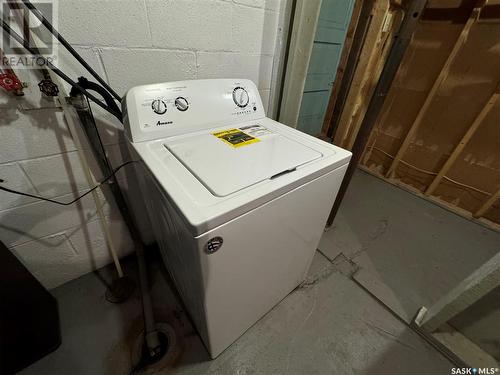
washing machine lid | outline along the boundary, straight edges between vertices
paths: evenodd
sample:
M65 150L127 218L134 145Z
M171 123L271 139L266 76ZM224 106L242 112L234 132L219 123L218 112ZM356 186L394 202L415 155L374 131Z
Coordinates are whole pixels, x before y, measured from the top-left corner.
M298 167L314 160L322 157L322 153L296 141L262 126L255 124L239 128L227 127L165 140L164 145L214 196L224 197L266 180L271 180L284 174L293 172Z

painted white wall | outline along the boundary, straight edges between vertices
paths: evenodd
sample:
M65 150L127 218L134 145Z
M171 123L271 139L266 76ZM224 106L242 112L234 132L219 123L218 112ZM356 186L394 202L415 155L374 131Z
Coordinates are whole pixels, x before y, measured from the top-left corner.
M133 86L161 81L212 78L248 78L256 82L266 107L271 95L271 87L278 86L272 80L277 47L283 35L279 16L286 0L59 0L59 29L62 35L75 46L79 53L122 95ZM35 84L40 80L39 72L20 72L21 79L29 83L25 98L15 98L0 91L0 177L5 180L5 186L61 200L68 200L88 188L75 144L64 117L64 113L57 101L41 97ZM111 262L92 197L88 196L77 205L61 206L0 192L0 238L47 288L52 288ZM115 167L130 158L126 150L125 140L118 122L98 108L93 108L110 158ZM107 199L104 210L114 240L122 256L132 251L130 236L109 194L100 194ZM118 178L140 215L141 200L130 170L121 170ZM61 53L59 65L74 78L82 74L90 78L66 53ZM152 239L147 231L143 233L146 240Z

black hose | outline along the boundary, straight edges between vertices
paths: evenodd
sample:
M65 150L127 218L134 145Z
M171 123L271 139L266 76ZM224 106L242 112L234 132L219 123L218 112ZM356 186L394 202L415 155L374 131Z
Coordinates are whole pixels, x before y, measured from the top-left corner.
M96 92L101 95L109 108L116 112L121 114L121 109L120 109L111 95L105 88L98 84L90 81L83 77L79 77L78 82L79 86L83 88L88 91L88 90ZM77 96L81 92L78 88L73 87L70 92L70 96L73 97ZM121 117L119 122L122 122Z
M121 100L121 97L99 76L97 72L90 67L85 61L74 49L58 32L53 26L33 4L28 0L22 0L25 6L32 11L32 12L42 23L58 40L71 54L76 60L81 63L101 85L119 101Z
M53 64L38 53L35 48L29 46L29 44L27 41L14 31L11 28L3 19L2 21L2 27L6 32L9 36L13 38L20 44L29 52L38 59L43 59L46 63L48 68L52 70L56 74L72 86L72 87L77 89L94 102L101 107L118 118L121 123L122 117L121 112L117 112L109 107L108 106L71 79L64 73L56 67Z

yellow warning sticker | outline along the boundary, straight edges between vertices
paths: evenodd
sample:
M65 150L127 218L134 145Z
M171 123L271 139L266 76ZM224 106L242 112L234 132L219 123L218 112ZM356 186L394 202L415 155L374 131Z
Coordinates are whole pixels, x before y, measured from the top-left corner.
M249 135L239 129L234 128L230 129L213 133L211 134L233 147L237 148L251 144L256 143L260 141L259 139Z

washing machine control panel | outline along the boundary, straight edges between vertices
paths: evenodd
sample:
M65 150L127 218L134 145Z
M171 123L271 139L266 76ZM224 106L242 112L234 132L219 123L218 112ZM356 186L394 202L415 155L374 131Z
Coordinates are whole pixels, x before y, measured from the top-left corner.
M157 139L230 124L259 119L266 116L258 90L254 83L250 80L218 79L211 80L204 80L182 81L148 85L135 87L129 90L122 102L124 113L124 122L127 135L131 141L136 142Z

